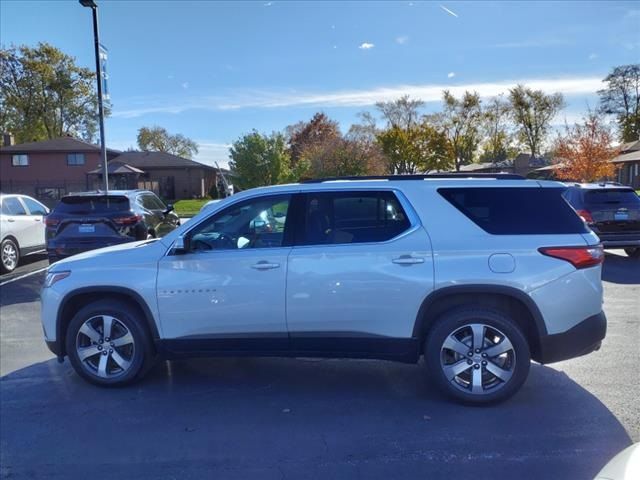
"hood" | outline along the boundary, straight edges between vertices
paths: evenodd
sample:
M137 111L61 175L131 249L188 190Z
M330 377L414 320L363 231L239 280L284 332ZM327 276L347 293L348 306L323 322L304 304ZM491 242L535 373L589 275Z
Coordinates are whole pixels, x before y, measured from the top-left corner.
M166 247L158 239L153 239L126 243L84 252L59 261L48 268L51 270L63 270L67 268L74 268L80 266L84 263L100 260L107 262L112 266L120 264L128 264L149 261L150 258L157 260L166 252Z

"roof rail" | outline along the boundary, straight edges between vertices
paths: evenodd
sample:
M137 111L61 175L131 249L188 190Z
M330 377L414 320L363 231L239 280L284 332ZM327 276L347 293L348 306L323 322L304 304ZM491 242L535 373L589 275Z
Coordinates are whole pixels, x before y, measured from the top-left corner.
M452 178L467 179L478 178L502 180L526 180L522 175L507 173L467 173L461 172L459 173L418 174L396 175L382 175L360 176L329 177L304 180L300 182L305 184L310 183L320 183L332 181L391 180L414 180L437 179L445 179Z

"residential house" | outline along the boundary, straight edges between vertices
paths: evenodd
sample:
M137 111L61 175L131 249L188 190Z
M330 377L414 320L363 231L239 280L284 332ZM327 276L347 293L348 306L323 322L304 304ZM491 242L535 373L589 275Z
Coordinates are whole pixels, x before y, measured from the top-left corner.
M640 139L639 141L624 143L620 148L620 154L610 161L618 167L617 174L617 181L625 185L628 185L636 189L640 189Z
M34 197L51 206L62 196L71 192L99 189L103 187L102 168L100 156L100 147L71 137L64 137L36 142L13 145L10 136L5 135L4 146L0 147L0 190L4 193L23 193ZM107 148L109 187L115 189L142 188L151 190L167 200L206 197L217 180L217 169L195 161L162 152L122 152Z
M47 140L14 145L10 135L4 135L3 144L0 148L0 190L4 193L21 193L35 197L51 205L63 195L71 191L81 191L89 188L86 173L101 166L100 147L72 137L63 137ZM107 149L107 159L114 158L119 155L119 151Z
M495 162L474 163L462 166L461 165L460 172L473 173L515 173L526 177L539 168L549 164L549 159L545 157L534 157L525 153L519 153L514 159Z

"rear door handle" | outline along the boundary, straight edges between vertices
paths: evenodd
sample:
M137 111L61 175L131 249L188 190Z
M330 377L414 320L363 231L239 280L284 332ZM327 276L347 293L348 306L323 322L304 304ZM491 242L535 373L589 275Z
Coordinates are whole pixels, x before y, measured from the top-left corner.
M258 270L267 270L272 269L279 268L280 265L277 263L270 263L265 261L261 261L253 265L250 267Z
M12 218L8 218L7 221L11 223L13 223L16 221Z
M419 264L424 263L424 258L409 256L411 255L402 255L402 256L392 259L393 263L403 265L408 265Z

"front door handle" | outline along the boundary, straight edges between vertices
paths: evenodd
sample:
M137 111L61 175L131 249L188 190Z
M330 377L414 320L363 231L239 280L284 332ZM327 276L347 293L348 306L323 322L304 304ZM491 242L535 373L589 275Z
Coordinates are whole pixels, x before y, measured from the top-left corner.
M280 265L277 263L270 263L266 261L261 261L253 265L250 267L258 270L267 270L272 269L279 268Z
M416 257L414 257L410 255L402 255L402 256L392 259L393 263L403 265L408 265L419 264L424 263L424 258Z
M12 218L8 218L7 221L11 223L13 223L16 221Z

